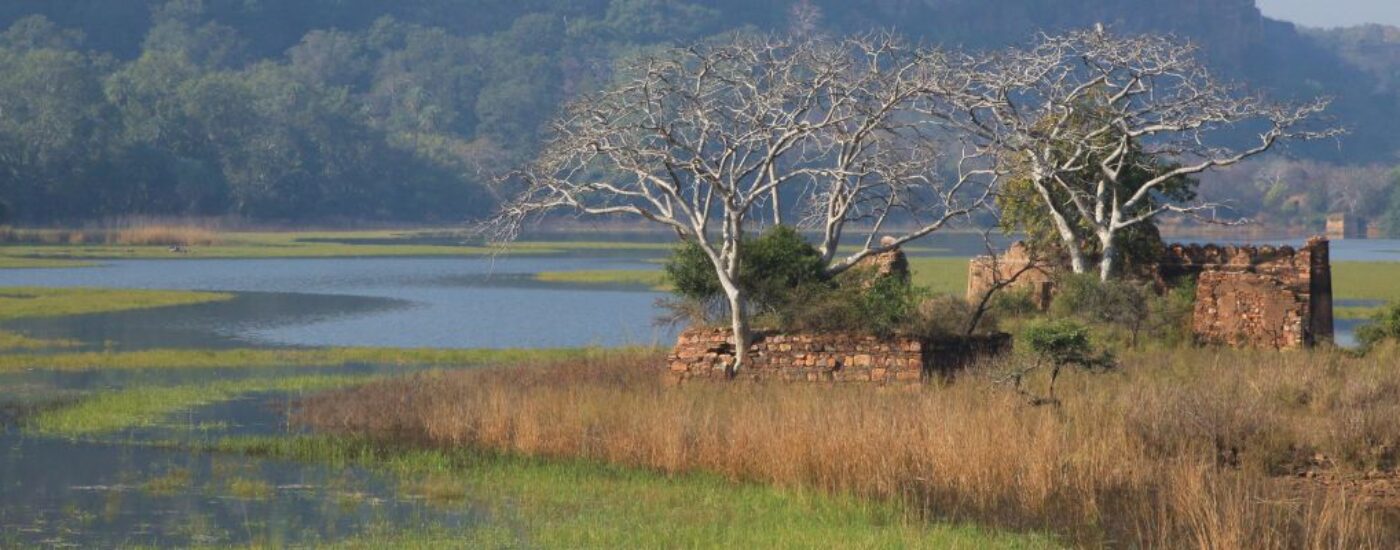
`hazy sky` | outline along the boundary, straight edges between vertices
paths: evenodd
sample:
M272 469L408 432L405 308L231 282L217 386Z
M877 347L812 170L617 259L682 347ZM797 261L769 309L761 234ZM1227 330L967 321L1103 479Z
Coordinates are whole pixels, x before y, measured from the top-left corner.
M1379 23L1400 26L1400 0L1258 0L1257 4L1263 13L1267 16L1309 26L1325 27L1354 25L1368 23Z

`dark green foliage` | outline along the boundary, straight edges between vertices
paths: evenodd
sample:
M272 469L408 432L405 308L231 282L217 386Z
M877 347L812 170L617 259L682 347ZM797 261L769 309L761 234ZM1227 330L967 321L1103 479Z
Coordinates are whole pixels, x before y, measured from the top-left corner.
M1171 288L1162 294L1150 283L1125 280L1100 281L1096 274L1064 274L1056 280L1056 293L1049 312L1052 318L1075 320L1092 325L1107 339L1117 344L1128 346L1137 346L1143 334L1151 334L1151 342L1174 346L1189 340L1189 320L1193 311L1195 290L1193 285L1187 284Z
M739 286L747 293L750 303L757 311L768 312L785 308L799 290L826 286L827 281L820 255L796 230L786 226L776 226L766 231L759 237L745 241L740 248L740 263ZM685 242L677 246L664 267L667 279L677 294L686 299L702 303L709 303L724 299L724 293L709 257L697 243Z
M867 268L853 268L833 278L827 275L818 251L805 241L797 231L787 226L776 226L758 237L744 241L740 250L741 262L739 285L746 294L750 311L758 324L787 331L853 331L883 336L940 331L945 327L929 320L933 317L947 322L946 308L919 308L925 293L899 278L877 276ZM687 242L678 245L664 266L667 281L683 302L675 308L691 317L716 317L726 305L724 293L709 258L699 245Z
M794 289L788 306L775 312L777 328L787 331L840 332L852 331L884 336L908 332L917 320L917 307L922 293L898 278L875 276L866 270L857 269L839 276L831 285L808 285Z
M1363 348L1368 349L1383 342L1400 342L1400 303L1392 303L1374 315L1369 323L1362 325L1356 329L1356 337Z
M1086 274L1065 274L1056 280L1056 294L1051 306L1051 315L1057 317L1073 317L1092 322L1119 325L1132 325L1145 320L1147 312L1146 297L1150 290L1137 283L1118 280L1100 281L1096 275Z
M1078 367L1086 369L1109 369L1115 366L1112 355L1106 351L1097 351L1092 341L1090 329L1082 324L1067 320L1037 321L1026 327L1019 336L1025 340L1025 346L1041 361L1053 366L1057 370L1063 367Z

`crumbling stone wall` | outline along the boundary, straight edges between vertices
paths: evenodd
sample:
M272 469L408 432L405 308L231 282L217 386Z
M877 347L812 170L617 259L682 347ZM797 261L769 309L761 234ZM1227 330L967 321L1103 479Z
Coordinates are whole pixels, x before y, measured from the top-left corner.
M995 256L979 256L972 259L969 264L967 300L976 304L985 294L999 284L1006 284L1005 289L1017 291L1029 291L1031 301L1042 311L1048 309L1053 295L1053 283L1056 271L1052 266L1033 258L1028 247L1020 242L1016 242L1003 254Z
M742 379L780 381L899 383L915 383L933 376L947 375L967 365L977 358L1000 353L1010 348L1010 336L1003 334L945 341L931 341L905 337L881 338L873 336L843 333L812 333L784 334L761 332L754 336L750 349L749 364L738 375ZM723 379L734 360L734 341L731 331L724 328L694 327L682 332L668 361L669 375L675 381L694 379Z
M1203 343L1247 347L1295 348L1309 346L1333 339L1333 323L1329 241L1316 236L1300 249L1277 247L1174 245L1167 248L1159 269L1164 277L1195 276L1197 289L1193 319L1193 334Z
M1312 345L1333 338L1333 320L1329 241L1315 236L1303 248L1261 246L1173 245L1165 247L1155 271L1158 281L1195 280L1197 289L1192 325L1196 338L1204 343L1246 347L1292 348ZM968 300L979 300L984 292L999 280L1007 280L1031 263L1025 247L1018 243L997 258L979 257L970 262ZM1053 294L1053 280L1060 267L1037 266L1022 274L1008 289L1019 290L1029 289L1038 307L1046 309Z

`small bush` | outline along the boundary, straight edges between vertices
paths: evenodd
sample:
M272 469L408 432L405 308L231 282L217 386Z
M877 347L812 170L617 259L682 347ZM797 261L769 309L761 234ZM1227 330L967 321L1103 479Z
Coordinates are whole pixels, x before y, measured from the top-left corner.
M1361 326L1356 329L1356 338L1364 349L1369 349L1383 342L1400 342L1400 301L1391 304L1373 316L1370 323Z
M1189 284L1171 288L1161 295L1148 283L1119 280L1103 281L1091 274L1067 274L1057 280L1057 292L1050 308L1051 317L1078 320L1094 326L1108 342L1129 347L1138 347L1143 333L1151 333L1153 343L1171 346L1180 345L1190 341L1189 321L1194 307L1194 285Z
M780 329L787 331L857 331L882 336L888 336L903 332L915 314L921 293L899 278L878 276L868 269L853 269L843 274L830 284L797 286L788 304L775 312L776 323Z

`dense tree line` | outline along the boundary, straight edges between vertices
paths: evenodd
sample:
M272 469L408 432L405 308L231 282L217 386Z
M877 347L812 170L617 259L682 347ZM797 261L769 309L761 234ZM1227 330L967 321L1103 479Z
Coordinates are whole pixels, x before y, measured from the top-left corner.
M1372 93L1375 70L1349 69L1323 46L1276 22L1262 20L1249 0L1190 0L1225 16L1187 17L1174 10L1140 10L1124 0L1025 0L992 4L971 0L712 0L584 0L573 2L542 0L18 0L0 5L0 122L0 207L5 218L18 223L60 223L127 215L233 215L257 219L362 219L446 221L481 215L494 205L493 174L534 156L542 126L564 100L605 80L617 60L660 45L690 42L737 29L838 35L890 26L926 41L980 47L1004 45L1040 28L1066 28L1103 20L1124 31L1170 30L1200 39L1213 59L1285 94L1341 93L1335 112L1357 132L1344 149L1324 148L1304 153L1334 160L1390 159L1400 142L1384 125L1400 108L1391 87L1384 98Z

